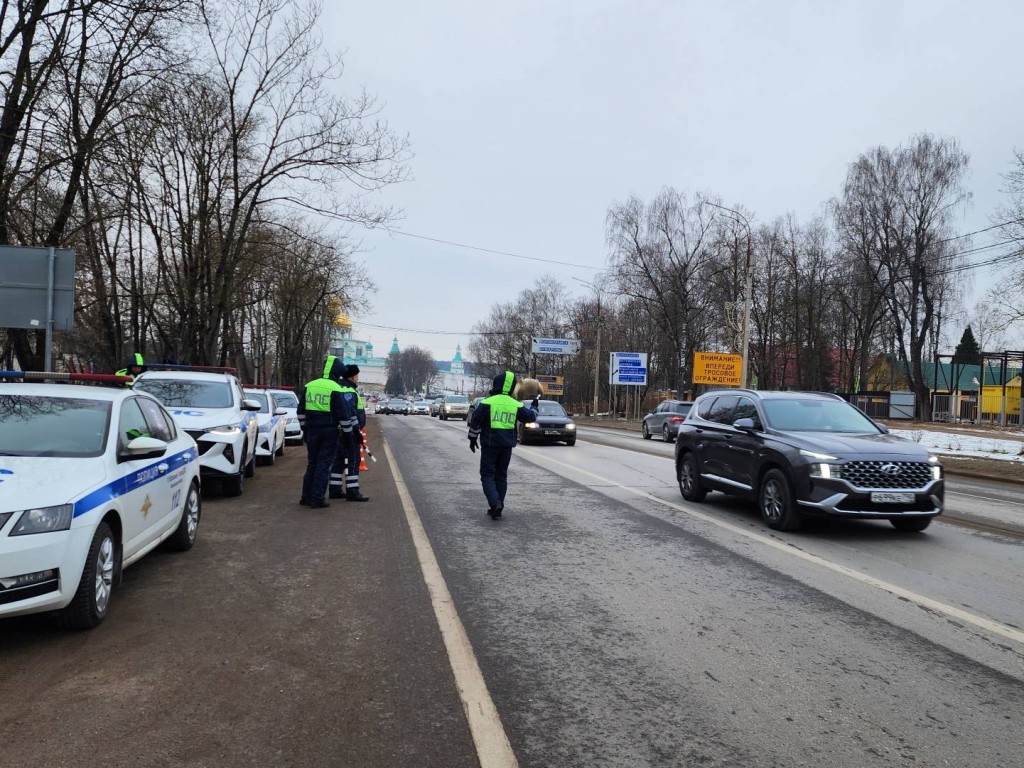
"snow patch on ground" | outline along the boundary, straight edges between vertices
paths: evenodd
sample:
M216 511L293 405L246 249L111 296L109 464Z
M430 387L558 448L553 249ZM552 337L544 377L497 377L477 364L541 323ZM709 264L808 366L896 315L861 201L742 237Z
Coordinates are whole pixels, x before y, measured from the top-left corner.
M970 458L982 458L1012 461L1024 463L1024 443L1018 441L943 432L937 432L925 430L903 430L893 429L889 433L927 447L935 453L944 456Z

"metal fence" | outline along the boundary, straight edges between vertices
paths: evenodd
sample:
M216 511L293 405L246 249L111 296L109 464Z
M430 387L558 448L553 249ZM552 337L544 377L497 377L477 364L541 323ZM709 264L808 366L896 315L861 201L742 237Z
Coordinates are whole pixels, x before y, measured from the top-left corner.
M916 398L913 392L895 391L877 391L873 392L837 393L842 397L873 419L896 420L912 420L915 415Z

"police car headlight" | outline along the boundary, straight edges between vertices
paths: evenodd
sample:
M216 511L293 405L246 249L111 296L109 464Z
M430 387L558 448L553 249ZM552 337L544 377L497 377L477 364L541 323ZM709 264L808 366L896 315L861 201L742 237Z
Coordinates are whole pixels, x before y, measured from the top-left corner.
M288 419L286 423L290 425L299 423L298 419L294 417L288 418Z
M240 426L228 424L229 425L224 425L207 428L204 432L220 435L235 435L240 434L241 430Z
M261 425L258 428L258 432L263 433L269 432L272 426L268 423L265 424Z
M70 528L74 508L72 504L66 504L50 507L29 509L25 510L11 532L10 536L26 535L66 530Z

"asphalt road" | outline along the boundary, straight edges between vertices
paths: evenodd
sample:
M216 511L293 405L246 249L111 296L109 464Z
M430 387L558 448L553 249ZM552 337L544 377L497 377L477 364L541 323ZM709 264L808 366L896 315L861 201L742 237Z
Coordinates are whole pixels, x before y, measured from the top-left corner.
M670 466L671 447L633 438L633 446L584 430L577 445L516 448L504 519L489 520L463 423L386 415L370 421L370 444L379 460L362 479L371 501L313 512L295 504L303 460L299 447L259 473L239 500L206 494L198 544L189 554L154 553L127 571L106 623L90 633L64 633L39 617L0 622L0 766L510 766L473 741L479 701L465 675L478 665L487 698L520 766L1024 766L1024 559L1020 538L938 523L922 534L900 533L885 523L821 523L794 535L765 530L752 506L713 493L701 506L682 501ZM950 504L1011 509L1020 502L991 485L960 486ZM449 661L453 614L473 664ZM444 590L422 574L423 546L436 558Z

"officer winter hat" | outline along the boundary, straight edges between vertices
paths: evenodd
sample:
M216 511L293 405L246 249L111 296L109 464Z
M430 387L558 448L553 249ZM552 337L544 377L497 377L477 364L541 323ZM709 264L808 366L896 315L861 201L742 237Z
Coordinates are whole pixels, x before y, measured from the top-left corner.
M502 394L511 395L514 390L517 383L516 377L512 371L504 371L493 378L492 394Z
M345 378L351 378L351 377L359 374L360 370L358 366L354 364L348 364L345 369Z

